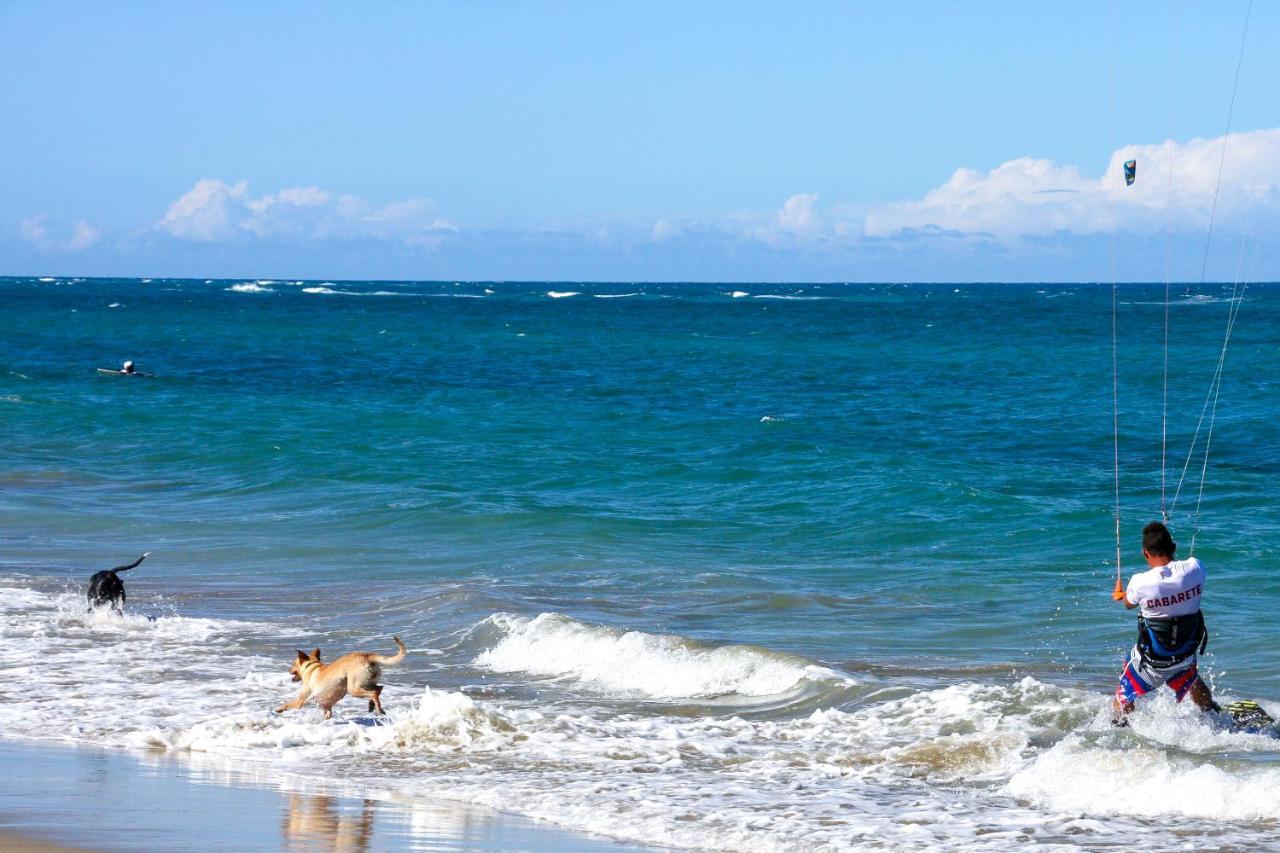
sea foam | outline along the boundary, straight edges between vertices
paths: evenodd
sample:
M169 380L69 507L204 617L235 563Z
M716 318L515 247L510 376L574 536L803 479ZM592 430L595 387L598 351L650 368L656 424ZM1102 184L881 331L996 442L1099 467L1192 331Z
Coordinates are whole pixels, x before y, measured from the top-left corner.
M730 695L753 697L774 696L794 689L804 681L835 680L854 684L853 680L799 658L749 646L705 646L683 637L620 630L581 622L558 614L545 613L533 618L498 613L489 620L503 632L502 640L476 658L476 663L498 672L522 672L537 676L571 677L592 688L619 695L662 700L709 698Z
M1221 821L1280 821L1280 803L1275 794L1280 788L1280 768L1239 761L1219 765L1162 748L1135 744L1123 749L1090 745L1082 736L1072 735L1036 757L1029 765L1015 774L1004 789L1009 793L1053 810L1097 814L1135 814Z
M1151 817L1177 817L1181 837L1219 846L1247 846L1258 839L1254 826L1280 820L1273 740L1207 726L1193 710L1158 697L1138 709L1130 729L1114 730L1106 723L1107 696L1027 678L934 686L868 683L856 700L797 712L732 708L715 712L667 703L692 697L758 696L815 681L852 680L798 657L747 645L709 645L679 636L618 629L549 613L532 618L498 613L465 632L468 640L424 671L416 655L389 674L388 716L370 717L358 701L341 702L330 721L313 704L276 716L269 708L293 692L281 655L254 651L287 648L298 627L188 616L170 612L125 615L86 611L82 591L50 592L12 581L0 587L0 668L8 683L23 685L0 703L0 730L9 738L53 739L212 756L258 768L264 779L311 779L375 796L458 799L640 843L678 847L777 851L895 846L916 849L1009 849L1029 843L1108 847L1129 842ZM500 690L439 687L422 683L474 662L491 671L550 678L525 700Z

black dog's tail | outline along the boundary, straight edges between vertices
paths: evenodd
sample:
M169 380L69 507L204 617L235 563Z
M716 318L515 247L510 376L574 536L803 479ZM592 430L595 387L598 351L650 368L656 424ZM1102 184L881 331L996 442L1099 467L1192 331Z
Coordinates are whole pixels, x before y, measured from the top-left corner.
M132 569L141 564L151 552L145 552L138 560L131 564L116 567L108 571L114 574L115 573Z

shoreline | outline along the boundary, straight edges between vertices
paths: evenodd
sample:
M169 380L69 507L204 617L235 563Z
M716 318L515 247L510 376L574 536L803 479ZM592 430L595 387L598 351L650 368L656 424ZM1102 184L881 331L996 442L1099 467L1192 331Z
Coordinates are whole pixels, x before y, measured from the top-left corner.
M215 759L206 764L165 753L150 755L93 746L0 741L0 849L36 853L152 849L185 850L230 849L243 850L315 849L399 851L526 850L541 853L614 853L652 849L636 847L473 805L442 800L391 801L342 793L323 785L279 783L262 774Z

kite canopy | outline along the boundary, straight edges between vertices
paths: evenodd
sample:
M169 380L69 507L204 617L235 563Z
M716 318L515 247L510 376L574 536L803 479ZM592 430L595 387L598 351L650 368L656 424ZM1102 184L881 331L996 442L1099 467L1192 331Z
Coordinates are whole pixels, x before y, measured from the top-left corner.
M1136 177L1136 160L1129 160L1124 163L1124 174L1126 186L1132 185L1135 181Z

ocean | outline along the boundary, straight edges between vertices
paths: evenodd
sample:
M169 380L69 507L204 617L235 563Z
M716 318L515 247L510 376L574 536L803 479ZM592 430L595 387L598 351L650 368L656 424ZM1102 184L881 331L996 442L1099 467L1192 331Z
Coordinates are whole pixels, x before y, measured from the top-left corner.
M893 847L998 850L1029 842L1092 849L1141 843L1154 849L1274 845L1280 814L1280 739L1228 731L1165 694L1144 700L1127 730L1109 725L1109 696L1135 634L1134 617L1110 599L1115 571L1110 284L655 284L0 278L0 738L85 744L229 763L279 781L306 779L371 798L463 801L633 843L681 848L781 851ZM1140 528L1171 504L1173 537L1205 563L1209 649L1201 665L1219 700L1256 699L1280 718L1280 654L1269 623L1280 598L1280 521L1273 504L1280 465L1280 286L1250 285L1226 350L1219 395L1208 397L1231 311L1231 285L1174 286L1168 307L1168 418L1164 406L1165 285L1121 284L1116 301L1122 572L1141 569ZM385 672L384 720L348 697L327 723L315 706L277 716L270 709L295 694L287 671L296 649L394 652L393 634L411 648L406 662ZM127 615L87 614L83 594L90 573L131 561L152 555L127 575ZM102 375L130 358L149 378Z

